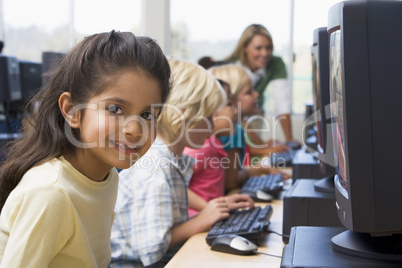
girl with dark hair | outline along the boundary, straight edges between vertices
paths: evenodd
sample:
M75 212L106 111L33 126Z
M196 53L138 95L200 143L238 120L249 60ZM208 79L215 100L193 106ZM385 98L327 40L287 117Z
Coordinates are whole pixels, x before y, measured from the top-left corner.
M112 32L88 36L63 57L58 67L48 75L48 81L38 94L32 99L27 108L29 112L21 138L9 149L9 154L0 171L0 205L2 209L0 217L0 267L106 267L111 258L110 235L117 193L118 177L115 167L122 169L128 168L148 150L156 135L156 119L170 90L170 67L161 49L152 39L145 37L136 37L130 32Z

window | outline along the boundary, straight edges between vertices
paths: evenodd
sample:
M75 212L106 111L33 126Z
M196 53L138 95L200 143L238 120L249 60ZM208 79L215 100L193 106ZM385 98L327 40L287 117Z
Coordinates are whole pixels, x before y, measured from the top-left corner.
M275 46L275 54L285 57L289 40L289 3L286 1L264 0L221 0L217 1L213 0L194 1L182 0L171 0L171 19L172 41L172 53L174 57L190 60L195 62L203 56L209 55L218 60L222 59L227 56L234 48L242 32L250 24L255 23L259 23L265 26L271 32Z
M3 31L0 37L5 42L3 53L14 56L21 60L28 60L41 62L43 51L63 52L68 50L78 41L85 36L100 32L115 30L137 32L139 28L140 14L140 0L117 0L113 1L85 0L76 1L72 0L60 0L56 1L50 0L21 0L17 1L13 0L3 0L3 11L2 13Z
M3 54L14 56L22 60L41 61L41 52L47 50L66 50L69 46L69 0L54 1L42 0L33 1L27 0L16 1L12 0L3 0L3 33L1 37L4 42Z
M304 114L305 104L312 101L311 48L314 28L326 26L327 11L330 6L339 1L327 0L280 1L276 0L205 0L201 1L171 0L171 6L172 56L196 62L201 56L212 56L215 60L220 60L227 56L234 48L244 29L251 23L259 23L265 26L272 34L275 47L274 54L282 57L288 67L292 69L293 76L292 91L293 104L292 109L294 114ZM289 65L293 62L290 43L291 27L290 22L291 8L294 4L294 13L293 47L294 59L293 66Z
M293 66L293 85L292 96L293 100L292 105L292 109L294 113L304 113L306 103L312 103L313 99L312 94L312 68L311 47L313 40L313 30L320 27L325 27L327 24L327 15L329 7L338 2L341 2L338 0L304 0L302 1L294 1L295 5L294 10L293 50L295 54L295 60Z

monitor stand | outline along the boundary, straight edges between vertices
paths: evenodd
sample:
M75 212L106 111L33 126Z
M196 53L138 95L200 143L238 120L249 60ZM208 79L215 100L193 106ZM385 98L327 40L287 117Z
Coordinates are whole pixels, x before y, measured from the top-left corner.
M334 183L334 176L330 176L322 179L320 179L314 184L314 188L316 191L333 194L335 192Z
M367 233L356 233L348 230L335 236L331 239L333 248L341 252L365 258L377 259L394 260L402 261L402 234L395 235L391 236L377 237L373 237Z
M380 268L387 267L401 267L401 261L386 260L369 258L364 258L344 253L334 249L331 243L331 238L345 231L347 229L343 227L323 227L301 226L292 227L288 245L284 246L282 257L281 268L300 267L309 267L313 268L324 267L340 267L344 268L369 267L371 268L376 267Z

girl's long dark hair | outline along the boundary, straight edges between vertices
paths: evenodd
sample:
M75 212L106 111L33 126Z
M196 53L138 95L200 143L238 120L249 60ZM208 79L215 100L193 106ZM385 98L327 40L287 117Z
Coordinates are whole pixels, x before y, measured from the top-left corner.
M107 86L112 83L115 76L126 70L132 70L141 72L159 81L163 103L171 90L170 77L170 67L162 51L155 41L147 37L135 37L131 32L113 32L97 34L87 37L66 54L62 58L57 68L45 77L47 82L34 98L28 103L26 112L29 116L25 120L21 138L17 140L9 147L7 158L0 168L0 210L10 193L17 185L25 173L32 167L43 163L53 158L62 156L66 152L70 152L75 150L74 146L68 141L65 131L65 120L59 109L58 100L61 94L65 92L70 92L73 105L84 104L90 98L99 93Z

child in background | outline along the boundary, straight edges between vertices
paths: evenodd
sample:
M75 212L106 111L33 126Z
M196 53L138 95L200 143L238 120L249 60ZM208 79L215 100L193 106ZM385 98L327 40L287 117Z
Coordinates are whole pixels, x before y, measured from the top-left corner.
M220 138L220 139L228 154L228 159L232 167L227 170L227 183L226 181L227 190L229 190L241 187L246 180L250 177L265 174L271 173L275 174L281 172L279 169L263 165L259 163L256 164L244 165L247 154L246 149L250 148L250 154L252 154L251 148L246 146L246 134L239 121L236 126L236 131L234 135L224 136ZM254 90L249 77L243 68L233 64L220 65L222 66L213 67L208 70L210 72L218 79L224 80L229 83L234 101L234 103L239 105L240 109L238 112L241 116L240 121L244 119L245 116L250 116L258 114L259 110L258 101L258 93ZM289 175L285 173L282 173L284 179L288 179ZM266 154L272 153L267 149Z
M32 100L28 129L10 150L6 161L1 168L0 258L2 267L106 267L111 259L110 235L118 184L118 174L114 167L127 168L133 164L129 154L135 153L139 158L148 150L153 140L151 134L155 129L154 120L159 112L151 107L162 104L170 91L170 67L159 46L151 38L135 37L131 32L113 32L96 34L86 38L65 55L45 86Z
M225 192L225 180L226 168L228 168L227 158L227 154L220 141L219 137L227 135L232 135L235 131L234 127L237 114L237 108L233 105L230 88L229 84L221 80L218 80L226 92L227 98L225 105L217 110L212 117L214 126L213 133L204 143L202 149L185 148L183 153L196 159L196 163L193 168L194 172L189 184L188 194L189 196L189 217L195 215L205 207L208 201L220 196L224 196ZM253 207L253 200L247 195L234 194L226 197L230 210L245 207Z
M174 60L170 60L173 77L173 88L158 120L158 137L146 155L131 168L120 173L119 192L115 208L116 216L113 224L111 240L112 244L112 259L110 267L162 266L167 263L181 244L192 235L201 232L209 230L214 223L229 216L229 209L224 196L211 200L197 216L188 219L188 198L187 193L188 183L192 175L192 169L195 159L182 154L185 147L201 148L204 142L211 134L212 115L222 104L225 98L225 93L215 78L202 67L192 63Z

